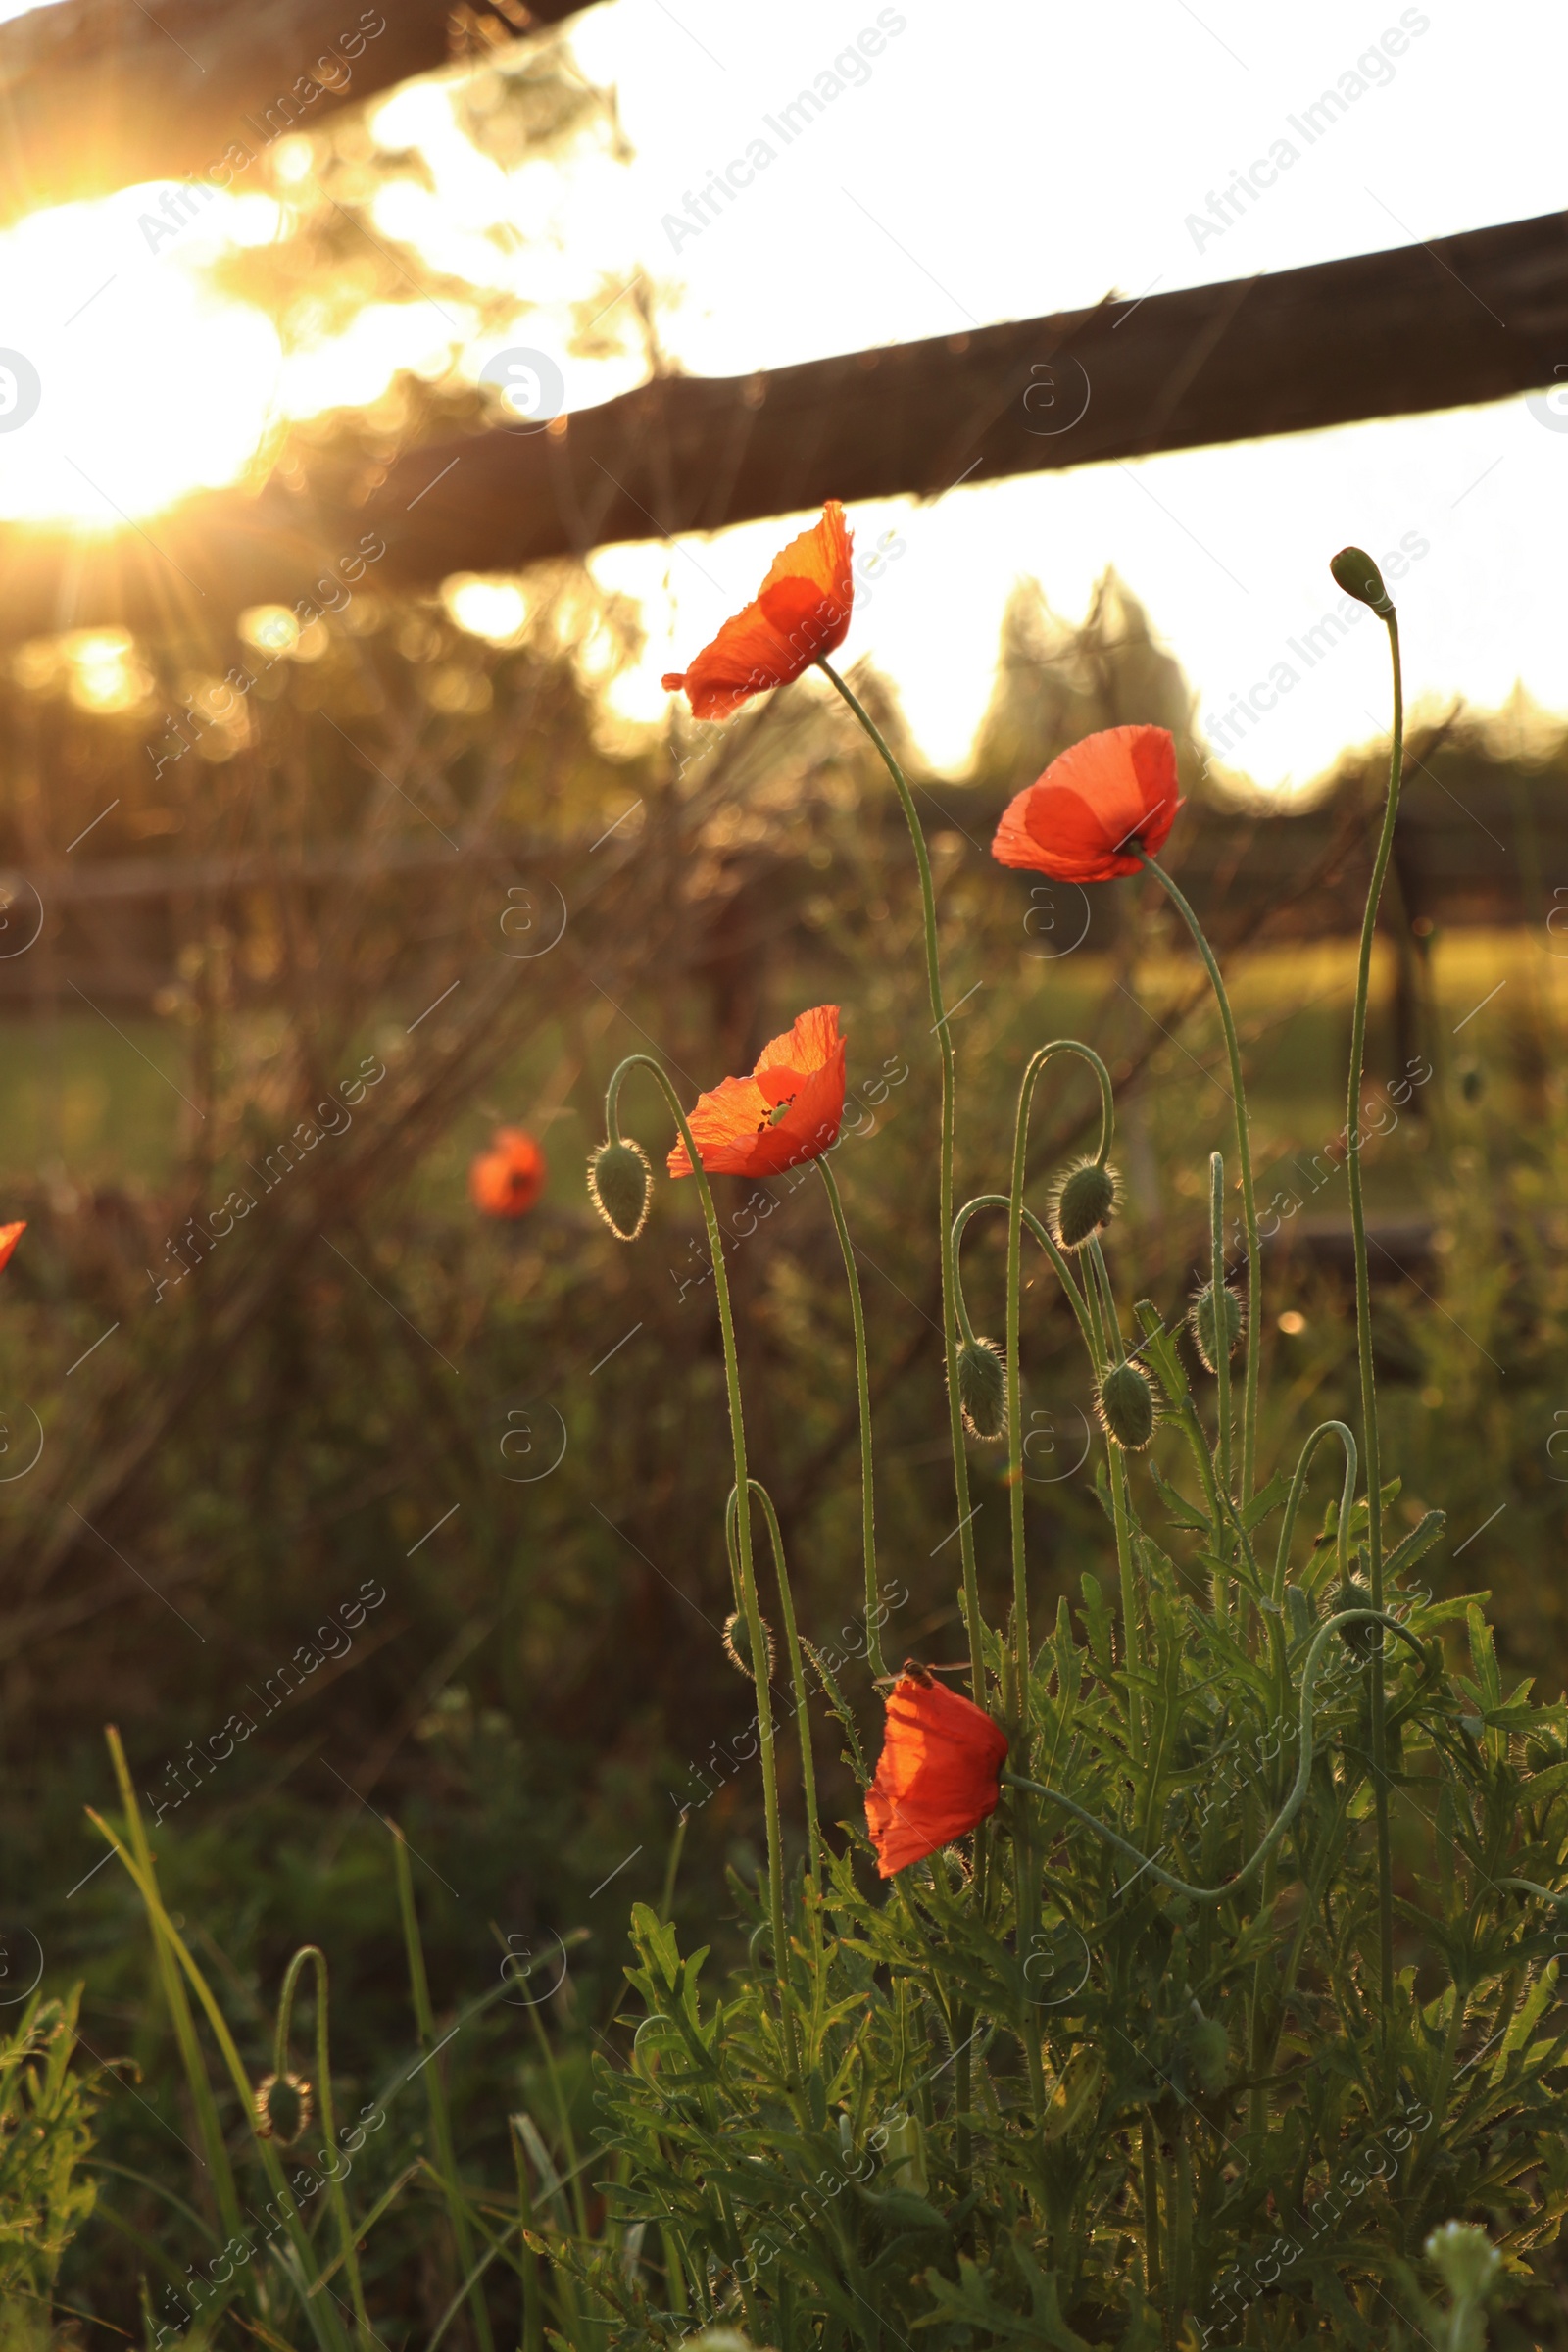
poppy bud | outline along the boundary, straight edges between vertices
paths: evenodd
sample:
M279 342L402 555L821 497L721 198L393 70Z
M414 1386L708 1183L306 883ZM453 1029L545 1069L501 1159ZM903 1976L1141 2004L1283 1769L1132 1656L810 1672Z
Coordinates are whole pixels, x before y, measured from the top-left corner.
M252 2102L258 2137L274 2140L279 2147L289 2147L301 2138L309 2127L313 2110L312 2088L309 2082L290 2073L280 2076L270 2073L257 2085Z
M1226 2079L1229 2053L1227 2031L1219 2020L1206 2018L1195 2000L1192 2005L1195 2019L1185 2029L1183 2036L1193 2072L1201 2089L1212 2094L1221 2088Z
M1364 1660L1372 1654L1381 1637L1381 1629L1375 1625L1363 1622L1340 1628L1341 1639L1353 1655ZM1336 1615L1348 1610L1371 1608L1371 1595L1367 1589L1352 1579L1346 1582L1333 1595L1330 1614Z
M1152 1440L1155 1419L1153 1396L1147 1378L1138 1366L1126 1360L1110 1369L1102 1385L1097 1405L1102 1425L1124 1450L1142 1450Z
M958 1391L964 1421L971 1435L985 1441L1001 1438L1006 1427L1005 1371L1001 1351L990 1339L978 1338L963 1342L957 1355Z
M1211 1373L1216 1372L1220 1357L1217 1343L1215 1304L1212 1283L1203 1284L1189 1311L1188 1321L1195 1345L1204 1368ZM1221 1285L1222 1315L1226 1343L1224 1352L1227 1360L1234 1355L1243 1334L1244 1314L1240 1299L1228 1285Z
M751 1661L752 1657L751 1631L745 1612L736 1610L727 1618L724 1629L724 1645L726 1654L736 1669L750 1680L756 1680ZM772 1631L766 1620L762 1618L761 1623L766 1658L766 1673L769 1683L773 1678L775 1654Z
M1391 614L1395 610L1377 565L1365 552L1353 545L1341 550L1331 559L1330 567L1336 582L1347 595L1366 605L1381 616Z
M624 1241L635 1241L645 1223L653 1192L648 1158L638 1144L617 1139L601 1145L589 1159L588 1186L593 1204L612 1231Z
M1085 1160L1069 1171L1060 1185L1054 1203L1054 1220L1058 1244L1067 1252L1077 1249L1111 1221L1117 1202L1117 1182L1114 1170L1099 1160Z

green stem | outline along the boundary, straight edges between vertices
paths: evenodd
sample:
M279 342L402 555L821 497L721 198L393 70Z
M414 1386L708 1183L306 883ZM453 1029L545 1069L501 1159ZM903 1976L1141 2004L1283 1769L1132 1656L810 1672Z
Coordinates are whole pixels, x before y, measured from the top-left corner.
M760 1502L769 1532L780 1600L780 1613L800 1733L804 1806L807 1818L808 1873L813 1892L818 1888L818 1867L823 1853L817 1808L814 1762L806 1679L781 1530L770 1494L760 1481L750 1480L750 1494ZM727 1518L727 1533L734 1530L738 1512L736 1493L731 1491Z
M855 1254L835 1175L825 1155L816 1161L828 1198L846 1271L853 1322L860 1427L862 1504L862 1542L868 1660L873 1679L887 1675L880 1641L881 1609L876 1567L872 1435L867 1348L863 1304Z
M336 2134L329 2049L329 1982L327 1960L318 1946L307 1944L295 1953L286 1972L280 1996L274 2053L274 2073L280 2077L288 2075L290 2027L296 1984L307 1962L314 1965L316 1995L316 2072L324 2158L336 2161ZM327 2175L328 2190L362 2346L368 2346L374 2337L365 2303L354 2231L342 2186L342 2176Z
M1230 1365L1226 1323L1218 1302L1226 1280L1224 1241L1224 1168L1222 1155L1216 1152L1210 1155L1210 1300L1214 1321L1215 1366L1218 1399L1218 1466L1221 1486L1227 1494L1233 1494L1233 1439ZM1224 1621L1222 1586L1216 1602L1216 1614Z
M618 1137L617 1104L622 1082L633 1068L648 1069L662 1093L685 1144L705 1219L720 1323L737 1494L750 1491L737 1348L721 1234L707 1175L688 1122L672 1085L658 1060L640 1052L624 1058L612 1075L606 1097L607 1130L612 1139ZM756 1678L758 1728L763 1774L768 1857L769 1910L773 1939L775 1972L782 1987L787 1981L781 1833L770 1694L766 1674L760 1671ZM741 1606L747 1622L753 1660L765 1660L766 1648L757 1592L749 1510L738 1513L737 1540Z
M1300 1758L1295 1785L1281 1811L1247 1863L1219 1887L1198 1887L1166 1871L1120 1835L1061 1791L1024 1778L1003 1767L1002 1782L1045 1796L1141 1867L1140 1871L1195 1902L1218 1903L1239 1890L1259 1872L1298 1811L1307 1793L1313 1759L1313 1689L1320 1659L1330 1638L1349 1624L1377 1624L1404 1639L1421 1657L1421 1642L1396 1620L1382 1612L1361 1608L1341 1611L1323 1623L1313 1642L1303 1669L1299 1718Z
M1358 1460L1354 1436L1344 1422L1328 1421L1313 1430L1303 1446L1288 1496L1274 1569L1271 1596L1276 1602L1282 1601L1288 1573L1290 1547L1313 1453L1324 1437L1337 1436L1345 1451L1346 1470L1338 1525L1338 1562L1342 1589L1348 1574L1348 1531L1353 1507Z
M1043 1222L1026 1206L1022 1213L1022 1223L1030 1231L1052 1262L1075 1315L1089 1358L1093 1375L1098 1382L1102 1366L1096 1351L1096 1335L1082 1292L1072 1273L1068 1260ZM1010 1209L1009 1197L1002 1194L987 1194L974 1197L957 1212L954 1227L956 1269L962 1236L972 1216L983 1208ZM956 1289L959 1322L967 1337L971 1335L963 1296L960 1271Z
M1131 1542L1131 1517L1125 1460L1118 1443L1107 1428L1105 1438L1123 1619L1124 1663L1128 1676L1130 1755L1135 1767L1142 1765L1144 1754L1143 1697L1137 1682L1142 1670L1142 1644L1137 1584ZM1095 1277L1088 1284L1088 1299L1103 1365L1107 1368L1126 1359L1119 1320L1097 1233L1085 1249Z
M1102 1167L1108 1157L1114 1135L1114 1104L1110 1075L1099 1054L1075 1040L1055 1039L1031 1055L1021 1079L1016 1109L1009 1202L1005 1352L1014 1628L1017 1684L1020 1693L1027 1693L1030 1659L1022 1460L1020 1344L1021 1340L1021 1250L1029 1119L1037 1084L1050 1061L1060 1054L1072 1054L1087 1062L1095 1073L1102 1099L1101 1135L1097 1157ZM1027 1759L1027 1703L1024 1699L1020 1725Z
M1196 913L1175 881L1153 857L1138 851L1145 868L1158 880L1185 922L1206 967L1220 1012L1229 1058L1248 1248L1247 1352L1241 1502L1250 1501L1254 1486L1262 1297L1262 1266L1241 1053L1230 1003L1219 966Z
M942 988L935 899L928 853L913 797L897 760L861 703L824 657L816 663L855 714L881 757L896 789L915 852L921 895L929 998L941 1054L942 1083L939 1204L944 1341L951 1442L953 1451L964 1608L967 1625L972 1691L976 1704L985 1704L984 1649L965 1446L957 1374L957 1348L955 1304L956 1272L952 1240L956 1058Z
M466 2195L458 2171L449 2111L439 2069L433 2061L438 2044L405 1839L397 1826L391 1824L397 1891L403 1923L416 2022L423 2051L426 2094L437 2170L446 2196L461 2278L469 2278L474 2270L473 2243ZM481 2352L493 2352L493 2337L481 2279L473 2278L469 2292L475 2338Z
M1392 606L1384 617L1389 639L1393 678L1393 728L1390 772L1383 822L1365 904L1358 958L1348 1083L1347 1143L1354 1256L1360 1400L1368 1500L1368 1554L1370 1597L1374 1609L1383 1607L1380 1450L1372 1347L1371 1309L1359 1128L1372 952L1378 906L1392 855L1402 771L1403 695L1397 617ZM1370 1705L1379 1881L1380 1982L1384 2017L1391 2020L1394 1982L1393 1886L1386 1753L1384 1659L1381 1642L1372 1660Z

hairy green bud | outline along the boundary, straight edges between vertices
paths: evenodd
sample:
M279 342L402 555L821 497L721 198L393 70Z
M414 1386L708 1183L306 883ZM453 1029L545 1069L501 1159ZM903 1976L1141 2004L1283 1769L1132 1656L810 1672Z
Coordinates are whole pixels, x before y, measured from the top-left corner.
M1202 2091L1212 2094L1222 2087L1227 2078L1229 2059L1228 2034L1220 2020L1205 2017L1195 1998L1192 2003L1193 2019L1184 2028L1182 2037L1193 2074Z
M1423 2250L1457 2304L1472 2312L1480 2303L1500 2272L1502 2260L1482 2226L1452 2221L1429 2234Z
M995 1343L984 1337L962 1342L957 1354L958 1394L964 1421L971 1435L986 1442L1003 1437L1006 1426L1005 1371L1002 1354Z
M1381 1637L1381 1629L1375 1624L1363 1622L1343 1627L1340 1631L1342 1641L1356 1658L1365 1659L1372 1655ZM1371 1594L1366 1587L1350 1578L1334 1593L1330 1606L1330 1616L1353 1609L1371 1608Z
M1058 1244L1066 1252L1076 1250L1111 1221L1119 1199L1115 1171L1098 1160L1085 1160L1068 1171L1058 1187L1053 1206L1053 1219Z
M590 1157L587 1186L595 1208L618 1238L629 1242L637 1238L646 1220L652 1198L652 1178L649 1162L642 1149L635 1142L612 1141L602 1144Z
M744 1611L736 1610L727 1618L724 1629L724 1649L732 1665L749 1680L756 1681L752 1660L752 1647L750 1627ZM765 1651L766 1677L771 1683L775 1664L775 1651L772 1631L766 1620L760 1619Z
M1140 1450L1151 1443L1155 1423L1154 1398L1148 1379L1136 1364L1124 1362L1113 1367L1106 1375L1101 1387L1098 1401L1099 1414L1104 1428L1124 1450Z
M1331 558L1330 568L1337 583L1346 594L1366 605L1381 616L1388 616L1395 610L1377 565L1363 550L1349 545Z
M1201 1362L1209 1373L1215 1373L1221 1356L1217 1340L1215 1301L1212 1283L1205 1283L1193 1302L1188 1315L1189 1328ZM1220 1310L1225 1338L1224 1355L1227 1360L1234 1356L1243 1335L1245 1318L1241 1300L1228 1285L1221 1285Z

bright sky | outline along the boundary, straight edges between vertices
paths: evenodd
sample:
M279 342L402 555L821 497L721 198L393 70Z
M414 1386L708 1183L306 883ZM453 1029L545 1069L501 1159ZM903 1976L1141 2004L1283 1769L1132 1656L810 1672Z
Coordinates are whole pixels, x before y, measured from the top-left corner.
M922 0L799 0L787 11L739 10L715 0L608 0L577 23L573 41L585 74L614 87L636 161L503 174L457 139L440 86L416 84L371 112L387 146L417 138L437 174L433 200L409 184L387 196L377 221L448 266L482 253L488 277L540 304L507 338L560 360L571 403L603 398L632 378L627 366L575 363L563 352L567 300L644 270L670 294L665 342L692 371L727 373L1147 291L1236 277L1520 218L1564 205L1559 95L1568 82L1568 14L1540 0L1401 7L1389 0L1325 0L1305 15L1221 0L1130 0L1117 10L1072 12L997 0L980 16ZM1568 421L1522 403L958 489L931 507L863 506L853 515L863 550L896 527L904 550L858 608L846 655L871 654L899 684L917 737L940 763L961 763L989 688L1000 612L1014 579L1033 573L1062 614L1076 618L1107 562L1130 583L1214 714L1285 662L1300 678L1250 736L1247 763L1261 782L1304 781L1383 724L1387 695L1381 633L1369 625L1309 672L1287 648L1333 601L1326 559L1344 541L1418 551L1398 588L1411 692L1496 705L1519 678L1544 704L1568 710L1563 516ZM0 247L9 299L0 342L32 356L51 394L27 430L0 438L0 512L143 513L183 483L225 479L275 417L371 394L395 359L434 370L471 328L446 305L369 314L349 342L282 364L270 328L206 292L202 238L273 234L275 203L219 204L153 252L145 222L159 190L28 221ZM615 694L627 712L658 714L660 670L681 664L754 587L784 528L772 521L689 544L605 550L599 575L644 598L649 657ZM696 233L668 226L690 194L760 137L776 152L736 202ZM844 91L787 146L765 123L878 26L884 45L871 61L838 66ZM1239 220L1194 226L1217 192L1284 138L1298 158ZM1365 85L1343 119L1309 144L1289 122L1348 74ZM505 216L530 232L508 280L484 229ZM470 377L491 354L490 342L461 352Z

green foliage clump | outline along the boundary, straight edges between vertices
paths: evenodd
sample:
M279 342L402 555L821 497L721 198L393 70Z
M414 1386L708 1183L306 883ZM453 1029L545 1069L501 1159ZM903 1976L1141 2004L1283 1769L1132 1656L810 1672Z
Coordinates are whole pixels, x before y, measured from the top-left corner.
M33 1994L12 2032L0 2043L0 2302L1 2326L34 2332L18 2335L17 2342L44 2342L62 2256L95 2206L96 2184L86 2169L93 2148L97 2083L73 2066L80 1987L60 2000Z

